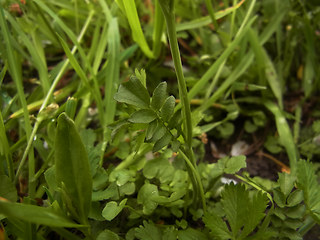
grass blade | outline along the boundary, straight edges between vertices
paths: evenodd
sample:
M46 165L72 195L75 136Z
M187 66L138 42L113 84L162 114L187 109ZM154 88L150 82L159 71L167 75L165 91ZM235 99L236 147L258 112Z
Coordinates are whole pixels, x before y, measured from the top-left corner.
M129 24L132 31L132 36L134 41L140 46L141 50L145 53L147 57L151 58L155 58L152 52L149 47L142 30L139 18L137 11L136 5L134 0L124 0L126 1L120 0L116 0L117 3L124 8L125 13L128 19Z
M291 171L293 174L296 172L297 166L298 154L290 128L286 120L284 115L278 106L274 103L270 101L264 101L264 104L268 110L272 112L275 117L277 129L279 134L280 142L285 148L288 156L289 158Z
M63 112L58 118L58 122L55 139L55 159L56 179L63 191L65 190L72 203L72 207L76 209L79 218L78 219L81 223L86 224L91 202L92 186L92 179L90 171L88 156L87 152L78 132L77 131L73 121Z

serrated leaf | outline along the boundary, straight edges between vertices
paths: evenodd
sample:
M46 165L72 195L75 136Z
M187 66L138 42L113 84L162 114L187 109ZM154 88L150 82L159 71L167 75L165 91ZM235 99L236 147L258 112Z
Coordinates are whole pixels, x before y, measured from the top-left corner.
M242 231L241 235L243 238L247 236L252 232L264 217L265 215L265 211L267 207L268 199L266 195L260 191L256 191L248 203L247 208L247 212L246 217L244 221L244 227Z
M161 82L155 89L153 93L151 104L151 106L154 110L158 110L162 107L167 96L167 83L165 82Z
M245 191L245 187L242 185L235 185L232 183L229 185L225 185L225 189L222 193L222 200L221 200L229 223L231 228L232 233L238 233L242 226L243 226L245 217L246 217L247 212L245 207L249 201L248 193Z
M150 100L149 94L147 90L140 81L140 80L135 77L131 77L129 81L122 84L120 86L117 93L115 94L114 98L116 101L125 103L141 108L149 108Z
M151 214L157 207L158 205L156 202L152 201L151 196L157 196L159 195L157 186L153 184L147 183L145 183L141 188L138 193L137 200L138 203L143 205L143 213L147 215Z
M116 217L122 210L124 208L127 201L127 199L123 199L118 206L117 202L113 201L107 203L102 212L102 216L107 220L110 221Z
M0 200L0 213L4 215L13 219L18 219L27 222L55 227L62 227L77 228L82 227L85 225L80 225L73 222L65 216L62 215L51 208L47 208L33 205L29 205L21 203L13 203L5 201Z
M154 111L147 109L144 109L137 111L132 114L129 119L130 122L135 123L149 123L156 119L157 117L156 113Z
M202 240L208 240L207 236L203 233L197 230L191 228L187 228L189 229L183 230L178 231L178 239L189 240L195 240L193 239Z
M267 206L267 199L266 195L260 192L256 192L250 199L249 192L245 190L245 186L240 184L234 185L232 182L230 185L226 185L225 189L222 193L222 199L221 201L226 214L226 217L229 223L233 236L237 236L242 229L239 239L242 239L249 235L256 227L265 215L265 210Z
M168 132L166 132L164 136L157 141L154 145L153 150L153 152L156 152L162 149L163 147L168 146L171 141L172 137L170 133Z
M298 162L297 173L297 178L298 188L303 190L304 196L304 201L308 209L312 214L317 222L320 223L320 187L318 183L314 168L312 164L312 163L305 161L301 160Z
M143 240L162 240L162 233L160 229L155 226L152 222L143 221L143 225L145 226L140 226L139 228L135 228L135 235L138 239Z
M87 152L76 129L74 122L63 112L59 117L56 131L55 144L55 162L56 178L57 182L67 193L72 202L72 206L76 209L82 223L86 223L90 207L92 191L92 180Z
M165 102L162 107L160 113L160 117L164 120L162 121L168 122L172 117L174 113L175 101L175 100L174 96L169 96L165 101Z
M211 214L205 214L205 216L203 218L203 222L205 223L206 227L210 229L213 236L221 240L227 240L232 238L232 236L225 222L218 216Z

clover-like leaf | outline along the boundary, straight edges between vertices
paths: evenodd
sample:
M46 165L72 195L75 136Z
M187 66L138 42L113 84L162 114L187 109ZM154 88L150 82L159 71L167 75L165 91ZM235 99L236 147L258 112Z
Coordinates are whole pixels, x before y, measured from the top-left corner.
M120 203L119 205L114 201L108 202L102 212L102 216L107 220L110 221L116 217L122 210L124 208L127 201L127 199L123 199Z

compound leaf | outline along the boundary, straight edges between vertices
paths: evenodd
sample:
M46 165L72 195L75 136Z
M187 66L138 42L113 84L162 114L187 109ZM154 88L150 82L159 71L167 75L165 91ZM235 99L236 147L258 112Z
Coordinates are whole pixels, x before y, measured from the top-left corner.
M129 81L122 84L120 86L117 93L115 94L114 98L116 101L126 103L144 109L149 108L150 100L149 94L147 90L143 85L138 78L134 77L131 77Z

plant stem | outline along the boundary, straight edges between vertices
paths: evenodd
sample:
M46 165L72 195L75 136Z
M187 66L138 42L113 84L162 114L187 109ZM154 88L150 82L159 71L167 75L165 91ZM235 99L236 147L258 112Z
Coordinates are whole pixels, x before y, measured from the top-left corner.
M186 142L188 151L187 152L188 156L191 160L193 165L195 166L195 162L192 151L192 130L191 113L188 96L187 88L182 69L182 65L181 61L179 48L176 34L175 23L175 17L173 7L168 9L168 7L164 2L160 0L159 2L165 17L166 22L169 41L172 56L174 63L177 78L178 82L180 99L181 99L182 109L184 120L184 130L186 133Z

